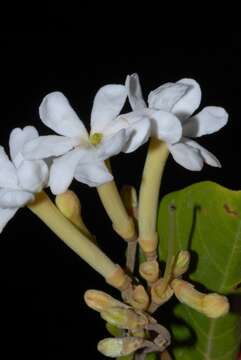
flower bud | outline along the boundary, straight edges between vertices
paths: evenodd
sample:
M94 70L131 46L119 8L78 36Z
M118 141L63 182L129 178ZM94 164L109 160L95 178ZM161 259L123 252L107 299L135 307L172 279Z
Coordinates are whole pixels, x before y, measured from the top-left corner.
M218 294L214 293L210 294L204 294L196 290L193 285L183 280L176 279L172 281L171 285L178 300L183 303L205 315L210 318L217 318L224 315L228 313L229 309L229 303L227 298Z
M207 317L212 318L217 318L222 316L228 313L230 308L229 303L227 297L214 293L206 295L205 294L203 301L203 312Z
M55 201L56 205L63 215L68 219L84 233L85 235L90 236L90 232L89 231L85 225L81 216L81 204L78 197L77 196L73 191L69 190L67 190L67 191L63 193L56 196Z
M173 270L173 277L178 277L182 275L188 270L190 262L190 254L188 251L184 250L183 250L178 253L176 262L175 263Z
M136 337L127 337L123 338L107 338L100 341L97 346L98 351L102 353L104 355L108 357L115 358L122 356L130 355L131 354L142 347L144 343L144 339Z
M136 330L134 329L142 328L146 325L148 320L147 319L144 315L138 314L133 310L131 309L127 309L120 307L112 307L114 308L109 308L101 312L100 314L103 319L109 323L121 329Z
M136 309L141 310L146 310L149 304L149 297L145 289L142 285L138 285L133 289L131 289L128 295L128 299L127 301L130 305Z
M157 261L156 260L152 260L150 261L146 261L140 264L139 270L140 274L148 283L152 283L156 281L157 281L159 274L159 265Z
M152 286L151 291L152 300L155 304L160 305L164 304L165 303L172 297L173 293L173 289L168 285L164 291L164 292L162 291L163 285L163 281L164 280L160 279Z
M102 291L94 290L87 290L84 295L84 299L87 305L92 309L96 311L101 312L106 310L111 307L120 307L129 308L127 305L115 299L109 295Z

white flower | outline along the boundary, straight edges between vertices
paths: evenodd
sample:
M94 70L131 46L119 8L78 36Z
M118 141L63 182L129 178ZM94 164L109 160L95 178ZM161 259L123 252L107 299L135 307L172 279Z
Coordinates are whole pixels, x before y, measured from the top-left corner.
M190 170L198 171L202 169L204 162L212 166L221 167L220 163L216 157L204 148L189 138L210 134L219 130L226 125L229 116L223 108L212 106L206 107L200 112L193 116L192 115L199 106L201 101L201 91L200 87L196 81L192 79L182 79L174 83L167 83L159 87L150 93L148 97L148 101L149 109L167 111L178 117L182 125L182 137L178 142L172 144L167 142L168 147L175 161L184 167ZM138 75L134 74L127 77L126 84L128 91L129 100L133 110L146 111L146 105L143 99ZM159 124L157 119L153 119L154 136L161 138L158 134L158 128Z
M24 129L16 128L11 131L9 142L11 162L10 160L5 152L4 148L0 145L0 234L7 223L14 215L18 209L34 199L34 193L41 191L48 181L48 168L44 161L40 160L32 161L24 159L22 152L24 145L29 141L38 138L38 132L33 126L26 126Z
M129 99L133 112L128 114L120 115L120 117L126 119L135 117L137 119L141 119L140 124L144 119L149 121L149 136L152 136L164 141L169 145L173 144L179 141L182 135L182 127L180 121L175 114L171 113L168 108L160 108L149 106L148 108L143 98L139 78L137 74L130 75L132 76L127 76L125 85L127 90ZM137 128L136 126L136 133L141 137L142 131L139 123ZM131 146L126 148L126 152L133 151ZM146 137L146 142L149 137Z
M126 100L127 94L125 86L121 85L106 85L99 90L95 97L91 115L91 130L89 135L83 123L70 105L66 97L61 92L54 92L47 95L43 100L39 108L40 117L43 123L60 135L42 136L30 142L25 146L24 153L27 158L32 159L42 159L54 156L59 156L54 160L50 170L50 177L49 184L53 193L58 194L66 191L73 179L73 178L90 186L98 186L113 179L105 165L104 160L124 150L129 144L134 149L144 138L148 138L150 125L148 120L144 116L140 118L134 116L127 119L117 118ZM139 123L142 130L142 137L135 133L135 128Z

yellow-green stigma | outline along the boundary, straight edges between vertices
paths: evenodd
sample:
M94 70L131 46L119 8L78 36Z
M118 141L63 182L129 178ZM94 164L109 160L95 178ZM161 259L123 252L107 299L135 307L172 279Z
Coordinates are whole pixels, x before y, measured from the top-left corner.
M102 142L103 134L101 133L95 133L89 136L91 137L89 138L92 145L96 146L96 145L100 144L101 140Z

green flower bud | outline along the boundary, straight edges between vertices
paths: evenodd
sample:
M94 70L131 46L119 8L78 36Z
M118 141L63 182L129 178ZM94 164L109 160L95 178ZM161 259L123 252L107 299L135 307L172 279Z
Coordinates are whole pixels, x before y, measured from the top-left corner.
M146 317L144 315L138 314L133 310L131 309L127 309L120 307L113 307L101 312L101 316L104 320L113 325L121 329L136 330L134 329L142 328L146 325L148 321Z
M98 351L102 353L104 355L108 357L115 358L122 356L125 356L134 353L134 352L142 347L144 343L144 339L136 337L127 337L125 338L107 338L100 341L97 346Z
M204 294L196 290L193 285L184 280L176 279L172 281L171 285L178 300L203 314L210 318L217 318L222 316L228 313L229 309L229 303L227 298L218 294L214 293L210 294Z
M130 308L127 305L115 299L106 293L102 291L96 290L87 290L84 295L84 299L87 305L92 309L96 311L101 312L106 310L112 307L119 307Z
M188 270L190 262L190 254L188 251L184 250L183 250L178 253L176 262L174 266L173 273L173 277L178 277L182 275Z

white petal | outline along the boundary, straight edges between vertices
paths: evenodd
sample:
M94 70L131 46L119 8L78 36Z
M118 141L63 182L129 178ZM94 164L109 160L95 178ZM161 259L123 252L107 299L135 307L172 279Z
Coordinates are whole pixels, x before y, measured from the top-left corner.
M226 111L222 107L208 106L210 107L205 107L202 111L190 118L183 124L183 135L190 137L198 137L216 132L226 125L228 120L228 115Z
M143 110L135 111L126 114L122 114L113 121L108 128L105 133L106 137L111 136L116 133L122 129L126 130L127 140L122 150L122 151L127 153L135 151L139 147L147 141L150 135L151 129L151 123L150 116L146 112L147 108Z
M174 106L172 110L172 111L175 115L179 117L180 120L184 120L192 115L195 111L200 105L201 99L201 89L199 85L195 80L191 79L182 79L177 82L177 83L188 87L188 91L186 93Z
M195 141L188 139L186 139L185 142L188 145L200 151L200 153L205 163L206 163L211 166L216 167L221 167L221 164L217 158L210 152L200 145Z
M182 133L182 127L180 122L178 118L174 115L168 112L160 110L150 110L149 108L148 112L151 120L152 128L152 135L157 138L166 142L172 144L180 140Z
M31 193L26 191L18 190L0 189L0 208L17 208L21 207L25 205L29 202L33 200L34 200L34 195Z
M200 104L201 98L201 92L199 84L195 80L191 79L183 79L175 83L167 83L159 87L153 91L149 94L148 99L149 107L155 109L170 111L180 118L181 120L188 117L197 109Z
M130 135L130 137L128 141L123 149L123 152L128 153L132 152L139 148L142 145L147 142L151 134L151 122L149 118L144 115L139 121L136 121L128 127L128 131Z
M203 160L199 150L192 147L184 143L181 142L173 145L169 145L169 149L175 161L185 168L189 170L195 171L199 171L202 169L203 165Z
M24 160L21 164L17 170L19 182L19 184L23 190L26 190L34 193L37 192L41 191L46 184L47 184L48 178L48 172L49 174L48 168L45 162L41 160L33 160L35 161Z
M146 108L146 104L143 98L141 87L138 74L135 73L131 75L128 75L126 79L126 83L125 83L128 94L129 101L133 110L140 110L144 108Z
M53 92L44 97L39 109L39 114L41 119L43 123L57 133L69 137L74 137L78 136L87 139L88 134L82 122L78 116L69 103L68 99L60 92Z
M76 169L75 174L74 176L76 180L82 183L86 184L91 187L97 187L113 180L113 177L108 170L104 163L105 162L98 162L94 163L84 164L79 164Z
M107 85L101 88L100 88L95 97L91 114L91 134L96 133L100 133L105 132L105 128L108 128L109 124L118 116L126 100L127 92L125 86L121 85Z
M27 126L22 129L21 128L17 128L13 129L10 135L9 141L10 153L11 158L15 163L15 159L19 153L23 151L24 145L31 140L38 138L39 134L36 128L32 126ZM17 163L16 166L18 165Z
M23 154L25 158L30 160L37 159L44 159L53 156L58 156L63 154L71 150L74 146L78 145L79 141L78 139L55 135L49 135L47 136L41 136L36 139L29 142L24 146Z
M0 208L0 233L1 233L6 225L11 219L15 214L17 212L18 208L4 209Z
M99 159L103 160L108 159L111 157L120 153L128 140L129 136L126 131L125 129L122 129L115 133L115 134L104 137L100 144L96 147L97 152Z
M18 183L16 171L15 167L9 159L3 147L1 145L0 147L0 187L16 188L18 187Z
M92 149L78 148L54 160L52 165L50 171L49 185L53 194L58 194L62 193L66 191L70 185L72 181L74 176L75 170L79 162L86 163L91 162L96 160L93 153Z

